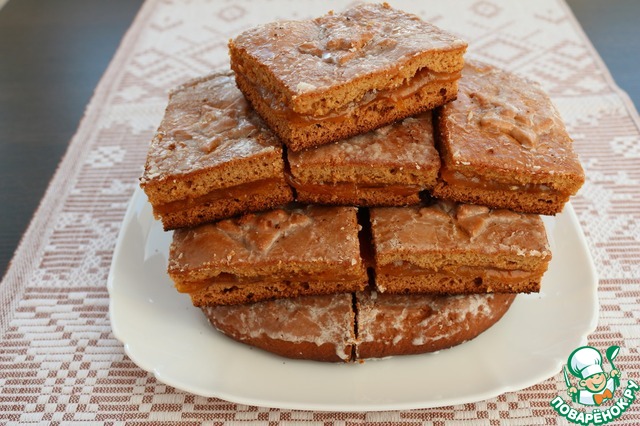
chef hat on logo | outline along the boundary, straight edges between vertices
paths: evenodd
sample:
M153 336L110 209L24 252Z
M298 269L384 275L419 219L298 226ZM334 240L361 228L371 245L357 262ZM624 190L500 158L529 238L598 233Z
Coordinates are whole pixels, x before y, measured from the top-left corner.
M585 346L577 349L569 356L569 369L573 375L585 379L595 374L604 372L601 365L602 363L602 357L599 351L591 347Z

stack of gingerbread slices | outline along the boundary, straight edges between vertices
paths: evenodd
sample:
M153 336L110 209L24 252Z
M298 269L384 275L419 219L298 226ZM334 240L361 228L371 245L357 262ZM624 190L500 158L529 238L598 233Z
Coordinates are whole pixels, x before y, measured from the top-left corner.
M141 184L165 230L174 230L168 269L178 291L187 293L217 329L237 340L289 357L333 361L436 351L476 337L502 317L518 292L538 292L551 255L540 214L557 214L582 185L585 177L561 118L546 94L534 83L487 65L464 59L467 44L451 34L389 5L361 4L339 14L331 13L313 20L277 22L247 30L229 42L231 70L191 81L172 91L165 115L151 144Z

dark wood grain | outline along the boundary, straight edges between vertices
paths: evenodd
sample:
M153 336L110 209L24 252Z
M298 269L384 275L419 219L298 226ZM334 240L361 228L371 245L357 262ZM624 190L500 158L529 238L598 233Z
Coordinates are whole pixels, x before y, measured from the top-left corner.
M4 271L76 129L94 89L143 0L10 0L0 12L0 273ZM640 105L640 83L637 70L640 63L638 43L640 36L637 21L640 16L640 0L567 0L620 86Z

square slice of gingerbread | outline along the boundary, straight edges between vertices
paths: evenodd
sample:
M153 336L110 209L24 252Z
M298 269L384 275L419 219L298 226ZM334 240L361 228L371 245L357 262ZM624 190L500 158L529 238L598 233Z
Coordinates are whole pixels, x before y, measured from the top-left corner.
M238 85L257 111L291 150L299 150L339 140L374 129L443 104L455 98L467 43L455 36L423 21L417 16L393 9L387 4L365 4L350 8L342 13L331 13L312 20L274 22L247 30L229 42L231 68L235 71Z
M352 138L311 149L296 152L288 151L289 171L289 181L296 191L298 201L310 203L342 205L375 206L398 206L416 204L420 202L420 195L422 191L433 188L436 182L440 165L440 158L434 146L433 136L432 115L430 111Z
M491 292L524 293L539 291L542 278L547 269L551 256L545 228L539 215L524 214L502 209L494 210L481 206L440 201L431 205L399 208L372 208L370 213L375 255L375 277L377 289L381 292L396 293L470 294Z
M514 210L521 212L553 215L560 212L569 198L577 192L584 182L584 173L573 147L573 143L557 110L543 90L535 83L485 64L468 61L459 84L458 99L437 110L437 140L442 160L439 181L432 194L439 198Z
M350 292L363 289L367 284L367 274L361 258L358 234L360 227L357 221L357 209L353 207L306 206L297 208L278 209L229 219L193 228L175 230L170 251L168 272L179 291L189 293L195 306L227 305L298 296Z
M285 182L281 143L252 110L236 86L231 72L215 74L188 82L171 93L165 114L149 148L145 168L140 184L152 205L155 217L161 220L165 230L196 225L246 212L264 210L290 202L294 198L291 189Z

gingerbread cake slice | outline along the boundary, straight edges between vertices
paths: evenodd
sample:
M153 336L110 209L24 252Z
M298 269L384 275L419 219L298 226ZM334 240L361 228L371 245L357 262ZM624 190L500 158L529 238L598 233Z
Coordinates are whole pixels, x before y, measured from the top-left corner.
M424 294L390 294L365 291L356 293L358 343L356 347L356 359L378 358L396 355L406 355L433 352L453 347L475 338L497 323L508 310L517 295L508 293L496 294L478 294L447 296Z
M352 293L339 293L337 294L270 300L247 304L220 306L207 306L201 308L211 324L222 333L242 343L288 358L330 362L348 362L353 360L352 355L355 342L355 313L353 309Z
M433 136L432 115L430 111L352 138L311 149L296 152L288 151L289 173L289 182L295 188L298 201L309 203L366 206L400 206L420 203L420 192L434 187L440 166L440 158L434 146Z
M458 345L475 338L497 323L508 310L517 295L508 293L443 296L424 294L399 295L393 294L381 294L367 289L359 292L269 300L253 303L223 306L206 306L201 308L211 325L225 335L239 342L288 358L333 362L345 362L375 358L432 352Z
M377 289L381 292L396 293L470 294L491 292L524 293L539 291L542 277L547 269L551 256L544 224L538 215L524 214L502 209L495 210L488 207L442 201L427 206L372 208L370 212L372 235L375 253L375 277Z
M339 140L374 129L443 104L455 98L467 43L411 14L396 10L385 4L359 4L341 13L331 13L315 19L303 21L281 21L259 26L242 33L229 43L231 67L236 73L237 84L257 111L291 150L298 150Z
M366 271L361 258L358 234L360 226L357 221L357 209L353 207L312 206L293 207L246 215L192 228L175 230L170 250L168 271L178 291L189 293L195 306L236 304L278 298L357 291L365 287L368 281Z
M282 146L277 138L251 109L236 86L231 72L215 74L188 82L172 92L163 118L149 148L144 172L139 182L153 207L154 216L162 221L165 230L191 226L245 212L264 210L292 201L293 195L284 178L284 164Z
M584 173L560 115L549 98L537 84L490 66L470 61L465 65L459 85L458 99L438 109L437 116L438 145L442 160L439 181L432 193L435 197L499 208L505 208L521 212L553 215L560 212L569 198L577 192L584 182Z

